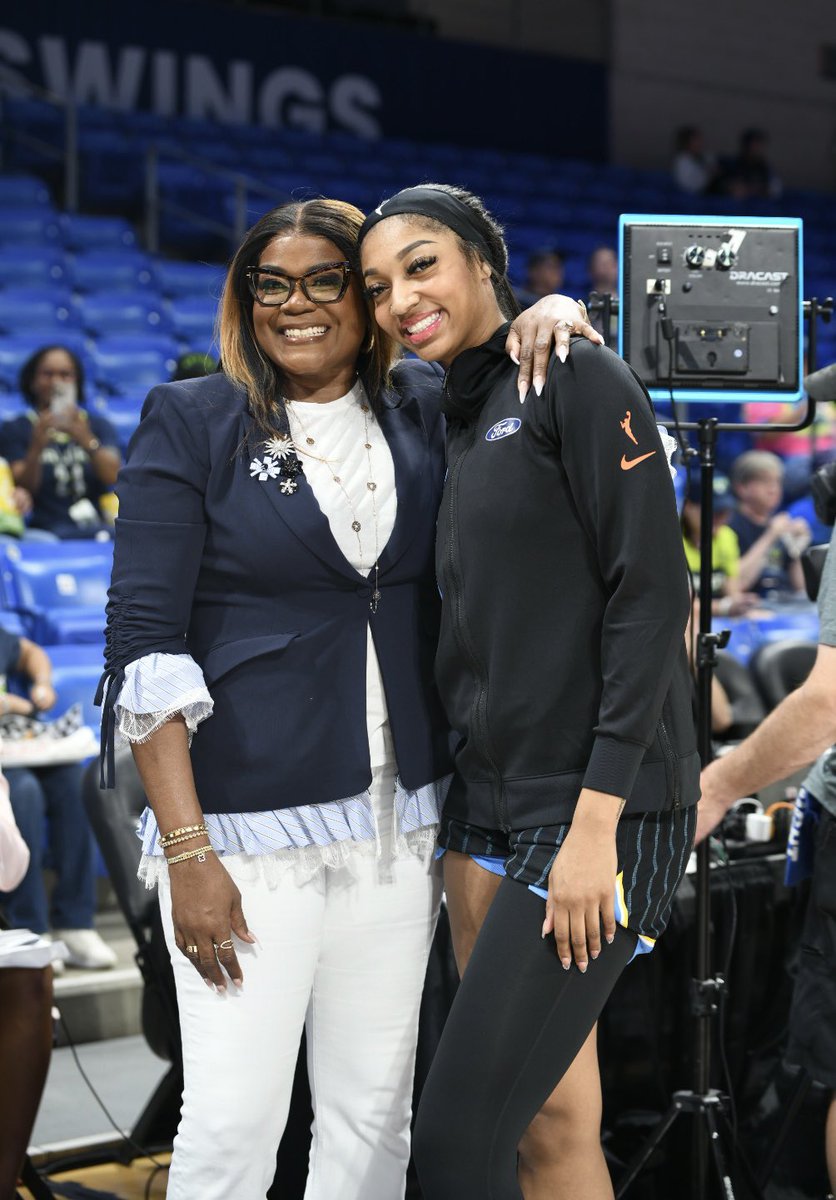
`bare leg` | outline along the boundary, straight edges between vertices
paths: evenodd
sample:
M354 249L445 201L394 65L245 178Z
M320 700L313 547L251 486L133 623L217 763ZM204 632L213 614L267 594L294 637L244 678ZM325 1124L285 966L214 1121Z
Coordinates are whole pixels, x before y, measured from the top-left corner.
M832 1193L836 1194L836 1092L831 1097L826 1123L826 1158L830 1189Z
M52 998L52 969L9 968L0 970L0 1011L4 1015L0 1025L0 1071L3 1081L0 1095L0 1200L11 1200L15 1193L17 1179L27 1148L42 1094L50 1058L52 1042L51 1010Z
M572 1064L520 1143L519 1183L526 1200L612 1200L613 1190L600 1142L601 1094L597 1055L597 1024ZM458 973L463 975L482 924L501 882L501 877L486 870L466 855L447 850L443 858L445 891Z

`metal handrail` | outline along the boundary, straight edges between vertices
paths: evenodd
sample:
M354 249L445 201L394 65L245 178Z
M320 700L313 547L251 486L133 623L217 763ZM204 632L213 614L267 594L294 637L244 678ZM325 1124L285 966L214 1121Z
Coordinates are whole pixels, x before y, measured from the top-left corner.
M64 173L64 186L63 207L70 212L77 212L79 200L78 112L76 102L72 99L61 97L34 84L27 83L26 88L20 95L21 99L35 98L60 110L64 115L64 132L63 147L58 147L12 127L6 120L2 121L5 137L12 138L36 149L46 157L63 161ZM0 89L0 106L10 98L15 99L14 95Z
M248 194L257 193L275 199L277 204L286 203L290 198L288 194L265 183L253 176L227 168L184 150L161 147L153 143L146 148L144 225L146 249L151 253L158 253L160 240L160 216L163 211L171 212L198 226L228 239L236 246L241 240L248 226L247 209ZM214 220L174 202L162 199L158 164L163 157L191 165L208 175L233 183L235 199L235 214L232 224Z

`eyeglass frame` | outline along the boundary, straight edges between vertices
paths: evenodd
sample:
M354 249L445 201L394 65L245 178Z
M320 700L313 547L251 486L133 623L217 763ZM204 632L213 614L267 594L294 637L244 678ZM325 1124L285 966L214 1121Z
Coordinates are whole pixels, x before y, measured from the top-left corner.
M250 266L246 268L245 274L250 292L255 302L264 307L280 307L291 299L298 285L306 299L313 304L332 304L340 302L344 297L350 283L350 277L354 269L348 259L319 264L298 277L292 277L278 268L257 266ZM332 300L324 300L311 297L304 282L308 277L332 270L337 267L343 268L344 274L343 282L338 295ZM259 299L253 276L257 274L263 274L288 280L291 286L288 294L283 300L271 303Z

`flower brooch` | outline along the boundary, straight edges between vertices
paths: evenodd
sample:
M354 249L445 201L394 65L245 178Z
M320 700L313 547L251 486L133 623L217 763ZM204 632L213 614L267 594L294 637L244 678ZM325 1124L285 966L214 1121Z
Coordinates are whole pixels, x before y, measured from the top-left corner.
M277 434L264 443L263 457L254 457L250 464L250 476L261 482L277 479L280 492L284 495L292 495L298 490L297 477L303 473L303 466L297 454L295 446L291 438L284 434Z

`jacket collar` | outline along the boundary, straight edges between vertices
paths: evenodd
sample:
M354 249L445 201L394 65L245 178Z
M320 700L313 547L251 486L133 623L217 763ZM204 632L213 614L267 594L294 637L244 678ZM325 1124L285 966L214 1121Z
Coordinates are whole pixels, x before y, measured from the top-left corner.
M485 343L462 352L455 358L446 375L443 389L442 410L449 419L467 423L475 419L481 411L493 386L512 366L505 349L510 322L505 322Z
M393 458L397 496L397 513L392 533L380 556L379 565L381 573L392 568L405 552L425 516L426 491L429 487L430 474L427 461L427 439L417 399L403 396L394 389L386 389L381 395L377 418ZM307 478L303 474L297 477L298 489L293 495L283 495L275 481L265 482L257 488L294 535L323 562L344 576L358 583L367 581L346 559L334 539L327 519L322 512ZM251 458L262 455L265 438L246 411L243 415L247 454L247 470Z

